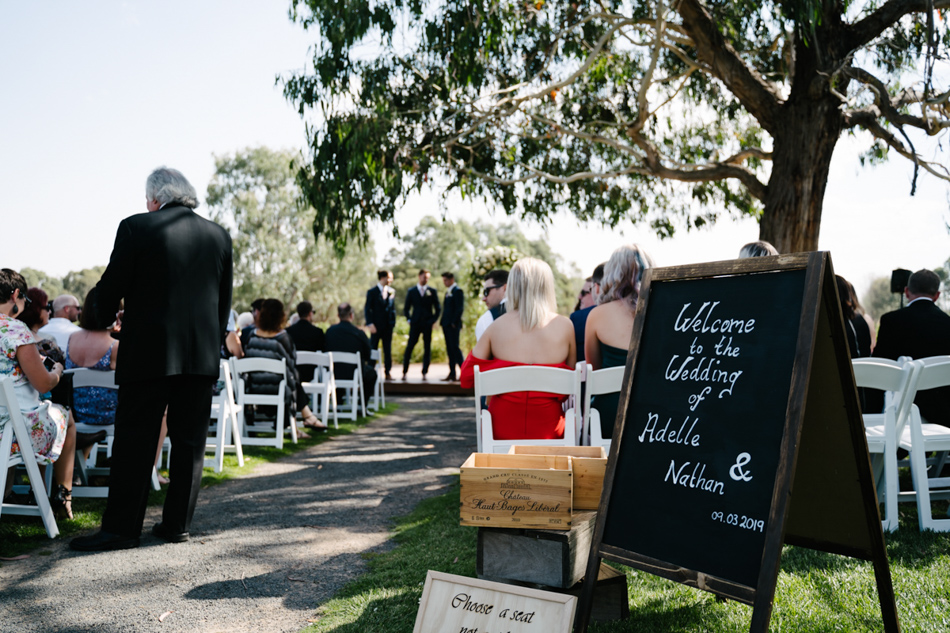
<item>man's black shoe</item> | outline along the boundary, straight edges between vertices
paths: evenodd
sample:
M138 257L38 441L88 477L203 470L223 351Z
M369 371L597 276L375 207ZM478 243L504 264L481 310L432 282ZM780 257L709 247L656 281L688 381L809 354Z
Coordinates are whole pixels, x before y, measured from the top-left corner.
M180 532L176 533L172 532L165 527L163 523L158 523L153 526L152 533L155 536L169 543L179 543L188 541L190 537L189 532Z
M87 551L91 552L100 551L110 551L137 548L140 540L139 537L132 537L124 536L104 531L100 531L94 535L74 538L70 543L70 549L77 551Z
M79 450L84 449L94 444L104 441L107 436L107 431L104 429L94 433L88 433L76 432L76 449Z

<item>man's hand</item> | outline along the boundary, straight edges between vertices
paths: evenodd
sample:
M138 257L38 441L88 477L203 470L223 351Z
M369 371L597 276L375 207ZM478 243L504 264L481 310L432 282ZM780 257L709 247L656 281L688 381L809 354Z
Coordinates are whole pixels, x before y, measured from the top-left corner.
M377 330L375 324L369 324L367 327L368 331L372 334L376 334Z

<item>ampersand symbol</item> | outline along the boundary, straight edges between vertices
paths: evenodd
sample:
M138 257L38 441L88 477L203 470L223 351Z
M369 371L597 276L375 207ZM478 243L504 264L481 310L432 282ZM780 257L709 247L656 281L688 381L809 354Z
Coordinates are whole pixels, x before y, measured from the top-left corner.
M746 452L738 454L736 463L730 468L729 474L732 479L738 481L750 481L753 477L742 468L751 461L751 455Z

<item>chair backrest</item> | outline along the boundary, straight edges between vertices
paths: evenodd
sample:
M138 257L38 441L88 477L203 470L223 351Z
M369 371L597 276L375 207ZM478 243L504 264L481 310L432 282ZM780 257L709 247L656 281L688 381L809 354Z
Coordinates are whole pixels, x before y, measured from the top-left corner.
M920 372L917 384L917 390L925 390L950 386L950 356L937 356L933 357L919 359L915 362L919 364L920 368Z
M918 382L922 364L915 362L906 363L902 366L897 362L886 359L870 358L861 358L852 360L852 365L855 377L856 386L883 390L893 394L888 407L893 407L896 431L899 435L909 417L918 386Z
M586 393L590 395L599 395L609 393L619 392L622 388L623 378L625 367L621 366L601 369L594 371L590 365L587 365L586 382Z
M331 367L333 360L332 354L324 352L308 351L296 351L296 363L298 367L304 365L310 365L318 367Z
M579 402L580 390L580 374L573 370L558 368L527 365L514 367L502 368L481 372L479 367L474 367L474 385L476 402L480 402L481 397L507 393L529 391L568 395L576 395Z
M252 372L267 372L286 375L286 363L284 359L275 359L255 357L247 357L240 359L232 359L232 368L234 373L238 376Z
M74 369L65 370L63 374L72 374L72 388L96 387L118 389L118 387L115 382L115 370L95 370L87 368L72 368Z
M348 352L334 351L332 354L332 362L338 364L352 364L358 367L362 366L361 356L359 352Z

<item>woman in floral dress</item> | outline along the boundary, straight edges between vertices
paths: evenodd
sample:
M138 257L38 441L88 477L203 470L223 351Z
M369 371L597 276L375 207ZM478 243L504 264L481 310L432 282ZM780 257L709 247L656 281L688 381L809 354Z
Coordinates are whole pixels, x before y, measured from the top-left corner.
M14 318L25 309L28 301L26 282L20 274L10 269L1 269L0 274L0 361L0 377L12 379L19 406L31 435L33 448L38 462L44 466L54 462L54 488L51 503L58 517L72 518L71 505L71 492L75 445L75 428L67 412L50 402L40 400L40 393L47 392L58 384L64 369L62 364L56 362L50 371L46 369L29 326ZM0 408L0 433L6 432L9 415L4 408ZM19 445L14 438L12 454L19 454Z

